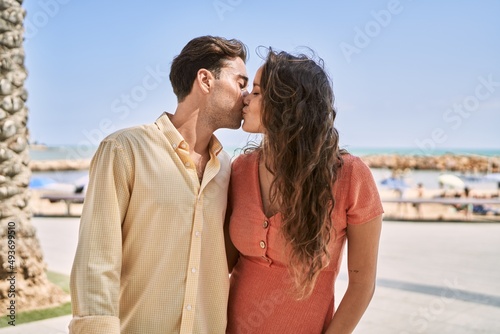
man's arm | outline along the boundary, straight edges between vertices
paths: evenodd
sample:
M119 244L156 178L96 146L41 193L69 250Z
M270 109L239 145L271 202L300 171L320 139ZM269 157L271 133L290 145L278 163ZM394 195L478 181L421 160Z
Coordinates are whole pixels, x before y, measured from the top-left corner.
M90 169L90 179L81 219L78 244L71 275L71 290L73 318L70 324L70 334L120 334L119 305L120 281L122 258L122 232L121 227L128 205L130 190L130 180L131 168L121 147L113 140L105 140L99 147L92 161Z

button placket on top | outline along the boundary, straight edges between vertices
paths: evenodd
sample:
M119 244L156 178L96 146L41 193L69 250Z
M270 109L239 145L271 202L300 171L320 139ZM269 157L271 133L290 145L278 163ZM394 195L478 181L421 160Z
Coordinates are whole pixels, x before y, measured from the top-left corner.
M259 245L261 249L266 250L267 246L267 237L269 229L268 230L269 222L266 218L264 221L263 219L262 227L264 230L262 235L263 239L259 241Z
M260 227L261 231L260 238L258 241L258 245L261 250L261 257L268 262L269 266L271 265L272 261L267 255L268 249L269 231L270 221L267 217L262 220L262 223L260 223Z
M202 243L201 232L203 228L203 204L201 191L197 173L193 162L189 155L189 145L183 140L176 145L175 143L173 146L178 156L184 165L190 179L193 192L195 195L195 213L193 222L193 226L191 234L191 244L187 269L186 274L186 285L182 312L181 317L181 326L180 333L185 334L192 333L194 324L196 309L196 305L198 290L198 268L200 267L201 255L201 247Z
M196 207L193 227L191 235L191 243L189 261L186 276L187 277L186 284L186 290L184 298L180 333L184 334L192 333L194 324L196 300L197 300L198 284L198 277L199 279L198 268L200 267L202 238L201 233L203 226L203 199L202 195L198 195L196 203Z
M211 158L207 165L207 173L204 175L202 184L200 185L196 171L193 167L194 173L189 173L194 184L196 184L197 193L196 206L193 227L191 234L191 244L189 260L187 271L186 291L183 306L180 334L189 334L193 332L196 300L198 289L198 282L201 257L201 249L203 234L202 232L204 224L203 205L203 191L210 182L217 174L220 169L220 163L213 151L210 152ZM187 144L183 147L188 148Z

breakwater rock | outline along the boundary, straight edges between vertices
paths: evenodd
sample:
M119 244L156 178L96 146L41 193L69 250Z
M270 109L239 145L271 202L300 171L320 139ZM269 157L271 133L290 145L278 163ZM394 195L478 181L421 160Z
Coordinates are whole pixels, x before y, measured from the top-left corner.
M29 166L32 171L58 171L79 170L85 170L89 169L90 165L90 159L68 160L34 160L30 161Z
M405 155L389 154L368 155L359 157L372 168L406 169L407 168L417 170L429 170L454 171L466 173L496 173L500 172L500 156L457 155L455 154L447 154L435 156Z
M457 155L453 154L448 154L436 156L402 155L394 154L379 154L375 155L364 155L359 157L372 168L405 169L407 168L417 170L427 170L454 171L466 173L500 173L500 156ZM52 171L75 170L85 170L89 169L90 163L90 159L82 159L78 160L32 160L29 165L32 171Z

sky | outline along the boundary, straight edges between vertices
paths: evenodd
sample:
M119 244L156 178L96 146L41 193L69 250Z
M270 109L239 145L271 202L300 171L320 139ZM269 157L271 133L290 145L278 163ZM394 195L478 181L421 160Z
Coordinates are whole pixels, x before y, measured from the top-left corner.
M463 1L459 0L424 1L410 0L309 1L217 0L168 1L153 0L141 2L125 0L120 1L28 0L22 3L27 12L25 20L25 42L29 119L30 141L53 145L97 146L106 135L125 127L154 122L163 111L175 112L176 102L168 77L171 61L191 38L203 35L214 35L239 39L247 45L250 53L247 70L251 80L262 61L256 50L262 46L298 53L308 47L322 58L332 79L337 112L336 127L340 134L340 146L347 148L406 148L425 154L447 149L500 149L500 1L492 0ZM226 147L241 147L252 137L240 130L219 130L215 133Z

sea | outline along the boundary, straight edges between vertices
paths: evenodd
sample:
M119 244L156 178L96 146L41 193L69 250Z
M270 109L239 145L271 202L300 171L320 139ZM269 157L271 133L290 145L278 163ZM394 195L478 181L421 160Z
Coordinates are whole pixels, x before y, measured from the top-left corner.
M79 159L88 159L92 158L98 147L84 146L60 145L58 146L35 146L30 149L30 156L31 160L56 160ZM414 170L412 171L407 171L403 176L407 184L411 187L415 187L421 182L426 189L437 189L439 186L438 177L444 172L440 171ZM390 154L407 155L411 155L420 154L413 148L373 148L351 147L344 147L352 154L358 156ZM498 149L435 149L430 152L426 152L427 155L437 156L446 154L469 155L476 155L490 157L496 157L500 156L500 148ZM87 175L89 171L83 170L71 171L34 172L32 177L47 177L51 178L57 182L66 183L71 183ZM459 175L453 172L448 172L460 176L463 180L470 189L497 190L497 182L484 179L482 175ZM392 171L388 169L378 168L372 168L371 170L375 180L379 186L382 180L391 177ZM241 153L241 147L225 147L226 152L233 157Z

